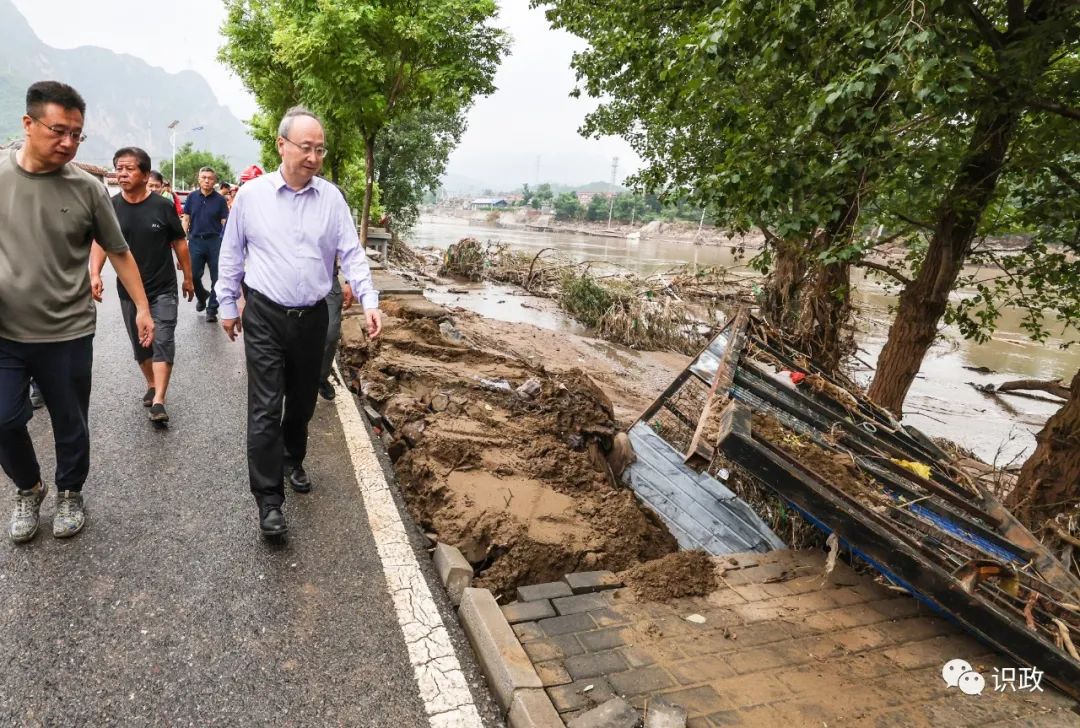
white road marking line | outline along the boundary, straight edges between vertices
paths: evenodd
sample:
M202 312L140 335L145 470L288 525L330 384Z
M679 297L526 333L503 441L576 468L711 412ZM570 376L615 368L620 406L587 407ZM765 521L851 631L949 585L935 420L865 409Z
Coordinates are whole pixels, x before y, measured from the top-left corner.
M401 516L390 492L390 488L351 392L335 382L335 403L380 559L425 709L432 728L482 728L483 724L445 626L409 541ZM344 380L335 363L339 381Z

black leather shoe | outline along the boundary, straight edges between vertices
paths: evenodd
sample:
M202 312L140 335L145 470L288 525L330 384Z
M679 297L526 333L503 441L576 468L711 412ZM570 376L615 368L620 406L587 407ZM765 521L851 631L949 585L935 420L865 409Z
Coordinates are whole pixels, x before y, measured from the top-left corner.
M198 299L195 308L196 312L201 312L205 310L206 306L206 301L202 299Z
M319 385L319 394L326 400L333 400L335 397L335 389L329 380L324 380Z
M302 466L297 466L289 471L287 480L291 488L298 493L306 493L310 492L312 488L312 484L306 472Z
M207 322L214 323L218 321L218 315L214 312L207 312L206 319Z
M285 519L280 507L270 507L261 509L262 514L259 523L261 534L265 537L279 537L285 535L288 531Z

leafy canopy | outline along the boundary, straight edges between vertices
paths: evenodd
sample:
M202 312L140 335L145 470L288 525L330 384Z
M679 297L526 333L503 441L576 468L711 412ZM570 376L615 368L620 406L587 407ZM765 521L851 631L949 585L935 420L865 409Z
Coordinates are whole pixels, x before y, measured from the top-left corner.
M197 184L199 170L203 167L210 167L214 169L219 181L236 182L236 176L226 158L204 150L196 150L192 142L187 142L176 149L176 182L178 190L187 189L193 189ZM165 180L171 180L173 168L172 158L163 161L160 170Z
M870 0L723 0L713 3L630 0L533 0L534 6L545 6L551 23L584 39L589 45L572 60L580 82L576 91L601 99L600 107L586 118L582 134L617 134L628 140L646 164L631 182L668 200L684 198L715 213L719 223L739 231L760 227L768 242L755 264L769 270L778 243L805 249L809 264L860 263L885 241L906 244L909 252L896 280L907 280L919 271L937 213L976 135L979 114L1012 107L1020 120L995 194L967 262L997 269L948 284L982 285L977 297L953 304L947 316L968 336L982 338L991 332L1003 305L1024 306L1028 330L1035 338L1046 336L1044 313L1051 311L1061 324L1077 324L1076 220L1080 219L1080 135L1077 131L1080 79L1077 50L1080 4L1066 0L932 0L916 3ZM1030 235L1031 245L1007 255L995 250L989 236L1020 231ZM870 235L881 224L886 234Z

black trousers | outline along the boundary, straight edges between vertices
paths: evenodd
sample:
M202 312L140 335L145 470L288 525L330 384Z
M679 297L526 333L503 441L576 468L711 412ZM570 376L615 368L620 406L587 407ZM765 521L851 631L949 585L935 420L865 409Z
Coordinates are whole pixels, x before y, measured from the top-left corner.
M33 411L29 401L29 386L31 378L36 382L46 403L52 423L56 453L55 483L58 491L81 491L89 471L90 453L88 414L92 378L93 334L70 341L51 343L22 343L0 338L0 466L19 489L30 489L41 480L40 467L27 427Z
M300 466L306 456L308 425L315 409L321 364L328 324L326 302L321 301L310 309L287 311L257 291L246 289L246 304L242 319L248 383L248 421L247 444L250 489L260 506L281 506L284 501L283 475L285 466Z

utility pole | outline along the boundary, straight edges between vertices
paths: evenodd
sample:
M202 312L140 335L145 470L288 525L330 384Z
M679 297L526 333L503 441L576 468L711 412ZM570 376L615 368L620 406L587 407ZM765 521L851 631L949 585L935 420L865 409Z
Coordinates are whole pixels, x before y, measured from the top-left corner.
M613 212L613 205L615 197L615 192L613 189L609 195L609 213L607 229L611 229L612 216ZM616 182L618 164L619 160L617 156L613 158L612 163L611 183L614 188Z
M175 194L176 186L176 171L175 167L176 153L176 128L179 123L179 120L175 120L167 127L170 131L170 141L172 149L172 173L171 188Z

